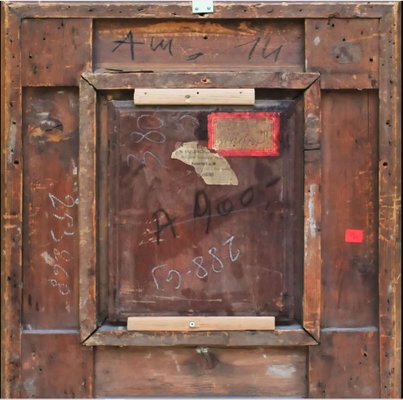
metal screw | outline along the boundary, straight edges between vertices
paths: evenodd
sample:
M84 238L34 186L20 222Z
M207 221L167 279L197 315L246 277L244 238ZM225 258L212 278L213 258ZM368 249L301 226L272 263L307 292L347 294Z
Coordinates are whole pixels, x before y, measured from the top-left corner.
M195 328L196 326L196 322L194 321L189 321L189 327L191 328Z

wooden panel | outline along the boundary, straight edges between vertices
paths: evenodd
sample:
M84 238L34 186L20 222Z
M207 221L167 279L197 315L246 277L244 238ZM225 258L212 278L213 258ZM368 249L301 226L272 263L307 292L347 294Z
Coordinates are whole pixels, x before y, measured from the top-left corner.
M255 93L254 89L218 89L216 88L210 89L145 89L136 89L134 93L134 103L137 105L253 105L255 102Z
M25 222L24 263L23 324L27 329L62 328L78 327L78 217L77 212L78 200L78 90L71 88L27 88L24 92L24 118L23 122L24 142L24 164Z
M377 232L376 211L377 180L376 176L377 166L377 98L374 92L331 92L325 92L322 98L323 138L323 193L322 247L323 263L323 295L324 307L323 326L361 326L377 324L377 299L374 294L377 290L377 253L376 236ZM364 235L363 243L346 243L345 238L346 229L362 230Z
M92 349L80 346L78 333L63 333L45 332L34 334L23 334L22 361L22 376L23 380L22 389L22 397L33 398L85 398L92 397L93 385L93 358Z
M131 102L114 101L111 106L110 125L111 150L109 158L111 166L109 193L110 227L110 320L124 321L128 316L153 314L162 315L276 315L280 321L292 321L294 317L294 305L302 302L293 297L294 267L302 258L302 254L295 254L294 243L302 239L294 228L297 221L301 221L302 181L295 178L302 170L302 153L303 127L296 122L295 104L291 101L263 101L243 110L280 112L280 157L229 157L225 159L213 154L218 167L211 172L224 180L225 185L207 185L205 176L185 163L172 159L179 147L194 141L199 147L190 150L189 155L199 151L212 155L207 148L207 115L218 108L204 108L199 110L135 108ZM219 161L228 162L228 169L239 183L231 187L229 179L218 166ZM221 109L217 111L237 111L237 108Z
M379 137L379 303L380 351L381 387L381 396L387 398L395 397L402 398L401 371L401 241L401 2L396 2L390 9L388 14L381 20L381 30L383 37L380 56L381 60L380 84Z
M380 396L379 376L378 333L376 329L370 329L366 331L342 329L338 330L326 329L321 332L321 345L309 347L309 396L316 398L376 398Z
M180 331L184 332L199 331L218 331L269 330L274 330L275 326L275 317L225 317L164 317L159 316L157 317L129 317L127 323L127 329L134 331Z
M109 70L138 70L184 69L199 70L215 68L239 68L261 67L282 70L293 70L302 71L304 67L303 38L303 21L227 21L204 22L174 21L159 22L132 20L99 20L95 22L94 37L94 68Z
M21 371L21 332L20 325L22 286L22 209L22 181L23 177L22 162L22 107L21 84L19 70L21 69L19 19L10 9L10 5L1 1L1 69L1 149L2 153L1 162L1 208L2 212L1 221L1 318L1 359L2 397L20 397L19 390Z
M379 20L359 19L307 19L306 23L305 48L307 71L316 71L321 73L321 88L337 89L344 88L378 88L379 52Z
M306 352L304 348L273 349L267 348L243 349L219 349L191 348L155 350L149 349L105 349L97 348L95 361L96 381L95 393L96 397L126 396L193 395L197 396L208 395L247 395L304 397L306 393Z
M73 19L23 19L21 29L22 42L25 43L22 47L22 84L28 86L61 86L73 85L78 86L79 74L91 68L91 59L92 21L84 19Z

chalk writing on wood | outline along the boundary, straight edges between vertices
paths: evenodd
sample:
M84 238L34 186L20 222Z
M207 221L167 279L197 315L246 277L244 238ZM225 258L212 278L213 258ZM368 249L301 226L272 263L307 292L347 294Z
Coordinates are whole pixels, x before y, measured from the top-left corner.
M195 275L198 279L203 280L211 273L221 273L225 270L226 266L220 256L220 252L227 251L231 264L239 260L241 253L239 249L235 250L233 244L235 237L233 234L225 240L218 247L212 246L208 249L209 258L202 255L194 257L191 261L189 268L186 272L182 273L176 269L170 268L167 264L163 264L155 266L151 269L151 273L156 289L159 290L164 291L164 282L171 285L176 290L181 289L187 276Z
M71 253L64 249L64 239L75 235L76 229L74 218L68 211L79 204L79 198L74 198L69 194L63 197L59 197L54 194L49 192L48 197L54 211L51 215L52 223L52 227L49 232L50 237L54 245L50 255L48 251L41 252L41 256L45 263L52 268L53 276L47 280L51 286L56 288L61 295L65 296L71 293L71 278L66 270L66 265L71 263L73 257Z

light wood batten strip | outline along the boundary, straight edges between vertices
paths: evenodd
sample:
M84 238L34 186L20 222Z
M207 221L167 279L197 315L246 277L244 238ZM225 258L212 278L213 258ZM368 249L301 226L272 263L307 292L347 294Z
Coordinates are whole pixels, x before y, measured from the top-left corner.
M130 331L214 331L240 331L251 330L266 331L275 329L275 317L226 317L218 317L129 317L127 323L127 329Z
M195 88L188 89L184 88L180 89L159 89L145 88L134 90L134 101L135 105L255 105L255 89L221 89L216 88L200 89Z

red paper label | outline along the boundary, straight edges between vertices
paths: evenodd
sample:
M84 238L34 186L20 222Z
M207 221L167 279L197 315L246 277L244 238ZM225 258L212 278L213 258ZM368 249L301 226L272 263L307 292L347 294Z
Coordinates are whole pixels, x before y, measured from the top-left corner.
M345 234L345 242L350 243L362 243L364 239L364 234L363 230L355 229L346 229Z
M279 126L280 114L276 112L216 112L208 115L208 147L218 152L218 154L225 156L279 156Z

